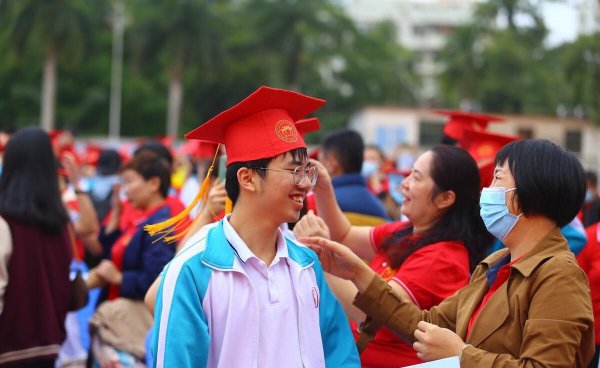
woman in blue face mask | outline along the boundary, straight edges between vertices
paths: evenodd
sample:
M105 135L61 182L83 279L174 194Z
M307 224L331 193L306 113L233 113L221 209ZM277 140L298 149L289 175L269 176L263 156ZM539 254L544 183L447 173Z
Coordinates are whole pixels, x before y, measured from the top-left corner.
M406 301L347 248L340 244L320 238L301 239L318 253L326 270L354 282L359 292L353 303L369 316L362 328L368 330L379 325L384 325L413 345L420 358L431 360L458 356L462 367L493 367L520 366L543 367L587 367L594 354L593 315L587 279L559 230L574 218L581 207L585 196L584 172L576 157L556 144L543 140L521 140L506 145L497 155L493 183L483 190L480 200L480 214L488 230L505 244L506 248L494 253L480 263L474 272L468 285L428 311Z

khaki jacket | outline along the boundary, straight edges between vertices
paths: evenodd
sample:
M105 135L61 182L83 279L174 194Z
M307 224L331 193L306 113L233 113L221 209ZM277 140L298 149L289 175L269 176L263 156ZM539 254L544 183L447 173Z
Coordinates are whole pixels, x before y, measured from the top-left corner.
M468 285L429 311L422 311L412 304L403 302L382 279L376 276L364 294L357 294L354 304L369 315L365 325L384 325L409 342L415 341L413 334L419 321L423 320L454 331L467 343L474 346L464 349L461 358L461 367L586 367L594 354L594 335L592 306L587 278L578 265L559 229L555 228L543 238L523 260L512 266L508 281L498 289L477 318L468 337L466 335L469 320L488 290L486 272L491 265L508 255L507 248L496 252L480 263L474 272Z

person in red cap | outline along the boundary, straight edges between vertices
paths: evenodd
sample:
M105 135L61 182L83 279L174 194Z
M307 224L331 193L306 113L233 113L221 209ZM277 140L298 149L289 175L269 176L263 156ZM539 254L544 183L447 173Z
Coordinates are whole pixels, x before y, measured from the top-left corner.
M189 367L193 366L226 367L273 367L277 366L312 367L360 367L358 354L343 310L327 286L318 258L312 251L283 235L279 228L280 223L297 221L308 191L317 180L317 170L308 160L306 146L295 122L321 107L326 101L286 90L262 87L235 106L223 112L186 135L187 139L200 139L225 144L227 149L226 191L234 206L232 213L223 219L195 244L186 247L165 268L156 300L155 327L151 344L155 367ZM160 225L147 228L152 232L160 231Z
M441 143L453 144L462 140L463 138L463 132L468 129L478 131L484 131L488 126L490 122L500 122L504 120L503 118L489 115L460 111L448 110L436 110L435 112L442 115L448 116L449 118L445 124L443 130L444 136Z

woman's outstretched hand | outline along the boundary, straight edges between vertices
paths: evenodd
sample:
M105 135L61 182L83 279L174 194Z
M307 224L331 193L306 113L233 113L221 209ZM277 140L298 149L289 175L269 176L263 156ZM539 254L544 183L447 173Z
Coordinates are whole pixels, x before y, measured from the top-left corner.
M339 243L320 237L303 237L298 240L307 246L317 253L325 271L335 276L352 281L357 287L360 292L364 292L375 275L373 270L349 248Z

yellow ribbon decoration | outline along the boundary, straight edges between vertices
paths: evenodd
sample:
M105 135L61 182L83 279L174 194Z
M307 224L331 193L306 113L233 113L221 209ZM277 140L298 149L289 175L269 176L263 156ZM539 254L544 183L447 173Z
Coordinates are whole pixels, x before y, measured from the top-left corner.
M192 222L189 219L189 214L193 208L195 208L200 201L201 203L198 213L202 212L207 204L206 201L210 187L210 177L214 169L214 165L216 161L220 147L219 143L210 167L198 193L190 205L178 214L171 218L162 222L154 224L149 224L144 226L144 230L151 236L158 235L163 235L154 242L164 239L165 242L169 243L177 240L183 237L186 233ZM217 215L211 210L213 216L216 220Z

